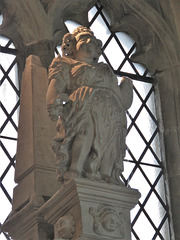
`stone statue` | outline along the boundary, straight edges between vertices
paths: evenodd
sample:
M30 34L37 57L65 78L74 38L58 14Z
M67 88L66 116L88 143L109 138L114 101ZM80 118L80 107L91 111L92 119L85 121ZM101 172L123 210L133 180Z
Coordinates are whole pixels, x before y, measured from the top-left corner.
M85 27L79 27L71 34L69 33L64 36L62 47L63 57L59 56L53 60L49 68L49 84L47 94L47 108L50 116L53 121L57 121L57 134L53 140L53 148L57 161L57 169L60 182L75 177L86 177L91 179L102 180L111 183L120 183L119 176L123 169L123 161L125 153L125 141L127 125L126 116L126 111L131 105L133 96L132 81L124 77L119 87L117 78L111 69L107 64L98 61L101 54L101 41L96 38L91 30Z

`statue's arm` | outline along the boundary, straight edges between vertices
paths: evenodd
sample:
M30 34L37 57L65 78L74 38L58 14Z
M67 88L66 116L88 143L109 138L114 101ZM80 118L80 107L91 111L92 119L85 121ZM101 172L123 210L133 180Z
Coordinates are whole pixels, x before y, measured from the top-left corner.
M127 111L128 108L129 109L132 103L133 99L133 85L132 80L126 77L123 77L120 84L119 88L120 90L120 94L123 105Z
M53 78L50 82L48 88L46 96L47 109L49 113L51 120L56 121L60 115L62 111L63 106L63 102L67 102L69 99L67 94L65 94L66 88L66 83L62 80L64 79L57 79Z

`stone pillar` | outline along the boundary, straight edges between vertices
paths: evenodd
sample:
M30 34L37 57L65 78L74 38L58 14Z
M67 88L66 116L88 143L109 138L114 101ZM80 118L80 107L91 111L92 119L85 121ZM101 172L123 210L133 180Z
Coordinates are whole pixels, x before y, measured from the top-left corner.
M102 240L107 239L109 240L114 239L131 240L130 210L137 204L140 194L137 190L116 185L93 181L81 178L75 178L64 184L60 190L38 210L39 215L44 217L45 221L54 226L54 240L70 239L75 240Z
M59 189L59 184L56 178L56 172L55 168L56 162L54 158L50 144L50 140L55 134L55 126L49 119L46 107L46 102L45 97L47 89L47 71L41 64L39 57L32 55L27 58L27 59L22 81L19 124L17 149L15 173L15 181L17 185L14 190L13 194L12 215L3 227L5 231L9 232L9 235L18 240L22 239L45 240L47 239L44 237L39 237L39 224L45 224L42 219L37 217L36 213L37 209ZM32 234L33 237L27 238Z

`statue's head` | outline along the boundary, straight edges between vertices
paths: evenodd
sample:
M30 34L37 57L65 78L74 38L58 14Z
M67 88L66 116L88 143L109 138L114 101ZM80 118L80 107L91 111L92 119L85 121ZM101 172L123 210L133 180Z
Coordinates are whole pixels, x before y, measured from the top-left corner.
M89 28L81 26L75 29L72 34L69 33L65 35L63 39L62 50L63 56L66 57L73 58L73 59L86 62L90 64L97 63L100 55L101 55L101 52L102 42L94 36L94 34Z

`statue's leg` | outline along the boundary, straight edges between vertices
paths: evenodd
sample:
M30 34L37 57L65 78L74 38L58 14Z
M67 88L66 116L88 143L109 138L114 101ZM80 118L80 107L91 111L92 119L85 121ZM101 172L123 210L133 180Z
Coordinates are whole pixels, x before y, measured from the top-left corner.
M72 160L70 168L70 170L73 174L74 175L80 176L82 173L84 169L85 163L89 154L91 149L94 136L94 126L91 115L89 113L84 120L83 118L83 123L77 133L73 143L72 150Z
M114 181L113 177L114 177L112 173L115 166L115 162L120 158L121 147L120 142L120 134L116 133L109 143L108 142L108 146L105 150L104 156L103 156L101 164L100 173L103 180L110 182Z

